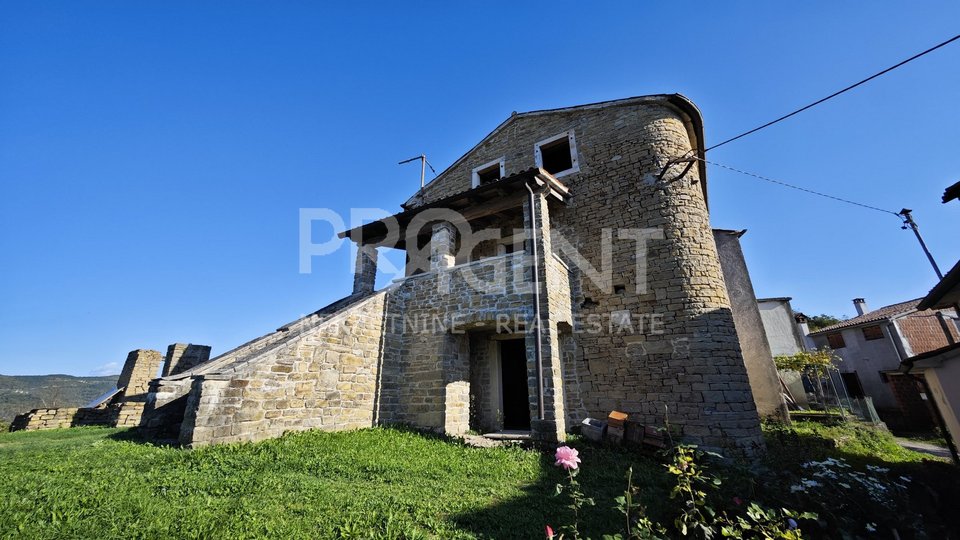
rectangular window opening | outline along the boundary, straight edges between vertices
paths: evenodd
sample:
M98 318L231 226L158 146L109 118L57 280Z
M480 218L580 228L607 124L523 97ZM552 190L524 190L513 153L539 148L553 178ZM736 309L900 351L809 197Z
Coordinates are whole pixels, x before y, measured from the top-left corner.
M572 130L538 142L535 147L535 156L537 166L558 177L580 171L577 155L575 139Z
M879 325L874 325L863 328L863 333L865 340L876 340L883 339L884 335L882 329Z
M843 338L842 334L839 333L827 334L828 345L833 349L839 349L845 347L845 342Z
M472 174L472 186L474 188L500 180L504 175L505 161L503 157L499 159L489 162L473 169Z

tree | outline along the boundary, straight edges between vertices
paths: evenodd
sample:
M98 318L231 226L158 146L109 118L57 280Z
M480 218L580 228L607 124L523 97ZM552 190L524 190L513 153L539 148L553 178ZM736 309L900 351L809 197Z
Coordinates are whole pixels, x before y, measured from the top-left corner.
M841 322L842 320L833 316L825 314L821 314L819 315L808 317L808 323L810 331L816 331Z

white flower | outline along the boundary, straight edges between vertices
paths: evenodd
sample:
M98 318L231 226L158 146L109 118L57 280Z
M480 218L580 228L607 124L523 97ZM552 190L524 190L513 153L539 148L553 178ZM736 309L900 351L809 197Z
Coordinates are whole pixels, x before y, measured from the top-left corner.
M865 529L869 532L875 532L876 530L876 524L874 523L868 523L865 525Z

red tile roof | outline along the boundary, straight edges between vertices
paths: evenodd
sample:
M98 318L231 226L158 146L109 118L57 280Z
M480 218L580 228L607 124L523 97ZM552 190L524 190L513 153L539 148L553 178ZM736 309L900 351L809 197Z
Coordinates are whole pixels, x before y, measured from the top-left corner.
M811 335L820 335L834 331L857 326L863 324L890 319L896 316L915 311L921 299L916 299L891 305L880 308L816 331L811 333Z

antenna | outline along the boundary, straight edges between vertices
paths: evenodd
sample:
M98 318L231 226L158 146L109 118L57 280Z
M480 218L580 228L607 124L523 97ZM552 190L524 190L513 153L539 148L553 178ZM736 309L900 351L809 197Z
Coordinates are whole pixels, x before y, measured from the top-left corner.
M398 162L398 164L405 164L417 160L421 161L420 188L423 189L425 185L425 167L429 167L432 172L436 177L436 172L432 165L428 162L425 155L421 153L421 155L405 160Z

